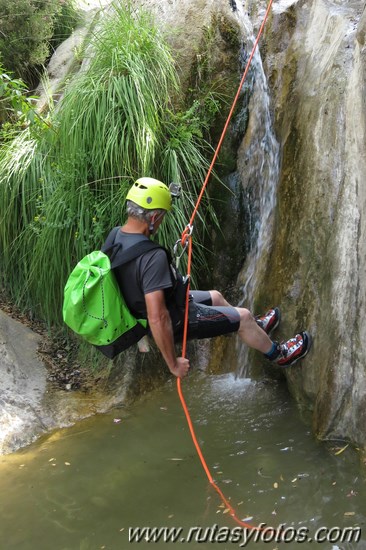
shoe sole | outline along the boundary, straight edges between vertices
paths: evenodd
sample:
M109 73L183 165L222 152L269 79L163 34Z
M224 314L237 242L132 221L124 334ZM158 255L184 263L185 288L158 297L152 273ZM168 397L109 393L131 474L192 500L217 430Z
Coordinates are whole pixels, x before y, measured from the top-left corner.
M306 356L310 350L312 346L312 338L310 334L306 331L302 331L307 337L308 345L306 350L303 354L298 357L292 362L286 365L276 364L281 368L287 368L291 367Z
M279 308L277 307L274 308L274 310L277 311L278 317L276 322L267 334L269 335L279 326L281 319L281 312Z

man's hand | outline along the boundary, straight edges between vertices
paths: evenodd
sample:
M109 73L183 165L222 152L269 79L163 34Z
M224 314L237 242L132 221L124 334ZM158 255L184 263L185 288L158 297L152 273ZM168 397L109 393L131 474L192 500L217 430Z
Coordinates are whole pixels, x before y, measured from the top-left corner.
M183 378L187 375L190 367L189 360L183 357L178 357L176 361L175 367L170 369L171 373L175 375L176 377Z

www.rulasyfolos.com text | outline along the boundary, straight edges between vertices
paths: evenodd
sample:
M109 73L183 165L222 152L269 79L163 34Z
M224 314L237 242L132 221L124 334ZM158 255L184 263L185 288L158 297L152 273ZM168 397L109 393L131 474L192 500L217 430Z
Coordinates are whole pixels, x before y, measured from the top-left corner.
M147 542L152 543L189 543L194 542L205 543L239 543L239 547L245 547L251 542L260 542L269 543L278 542L287 543L294 542L298 543L305 542L321 543L358 542L361 538L361 527L320 527L313 532L306 526L293 527L282 524L275 528L262 523L252 528L232 527L233 528L215 525L208 527L192 527L184 529L183 527L130 527L128 531L129 543Z

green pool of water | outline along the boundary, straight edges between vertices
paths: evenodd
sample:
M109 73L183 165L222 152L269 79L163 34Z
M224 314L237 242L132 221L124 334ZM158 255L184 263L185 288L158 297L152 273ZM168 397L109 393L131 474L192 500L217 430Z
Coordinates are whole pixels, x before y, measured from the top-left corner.
M244 539L239 536L237 525L208 481L194 449L173 379L165 387L151 393L129 408L115 409L113 413L86 420L69 429L61 430L22 451L0 458L0 548L6 550L63 550L172 548L176 546L193 550L205 548L221 549L238 548ZM259 549L291 548L358 549L366 548L366 518L365 471L361 469L358 452L350 448L337 455L335 448L343 444L325 445L315 440L283 386L275 382L254 382L229 375L211 376L197 373L190 376L182 385L202 450L213 476L240 518L256 526L263 522L276 528L283 523L288 542L249 542L249 547ZM128 542L129 527L182 527L178 542ZM301 528L313 535L321 527L332 528L331 541L299 543L291 540L291 530ZM337 528L360 528L359 541L337 542ZM191 533L190 542L182 542L192 527L202 528ZM226 532L225 527L237 530Z

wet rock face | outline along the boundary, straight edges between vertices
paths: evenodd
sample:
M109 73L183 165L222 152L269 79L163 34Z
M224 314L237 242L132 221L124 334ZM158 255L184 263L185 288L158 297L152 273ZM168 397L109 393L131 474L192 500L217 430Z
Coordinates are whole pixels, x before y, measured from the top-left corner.
M133 386L132 379L137 376L133 373L131 361L125 356L123 365L111 376L105 376L101 381L99 388L97 384L88 392L77 391L66 384L65 389L74 391L63 391L51 381L51 374L45 363L42 362L37 352L43 337L0 310L0 455L10 453L31 443L43 434L57 428L69 426L81 419L100 412L104 412L117 404L128 401L128 387Z
M366 358L365 310L366 298L365 222L366 200L365 123L366 119L365 88L366 51L365 46L366 19L363 1L346 2L319 0L312 2L282 0L275 4L264 42L265 66L273 96L273 110L276 130L282 149L282 164L277 201L276 224L273 246L266 270L267 274L265 286L259 290L258 301L268 303L273 300L281 305L284 312L283 333L308 328L314 336L314 349L302 365L286 372L290 387L298 399L314 409L313 420L316 433L323 438L344 437L362 445L366 445L366 374L365 370Z
M21 324L13 321L0 311L0 451L0 455L31 442L35 436L43 432L42 418L40 418L42 397L46 387L46 375L45 370L41 363L35 360L35 351L40 338L34 333L25 329Z
M166 0L162 1L152 0L136 0L135 5L140 5L153 13L156 19L161 25L167 33L170 42L174 50L174 54L184 82L191 70L193 58L197 52L205 27L210 26L212 21L212 17L227 18L237 25L240 20L240 13L236 2L229 0ZM217 55L222 56L222 48L218 48Z

